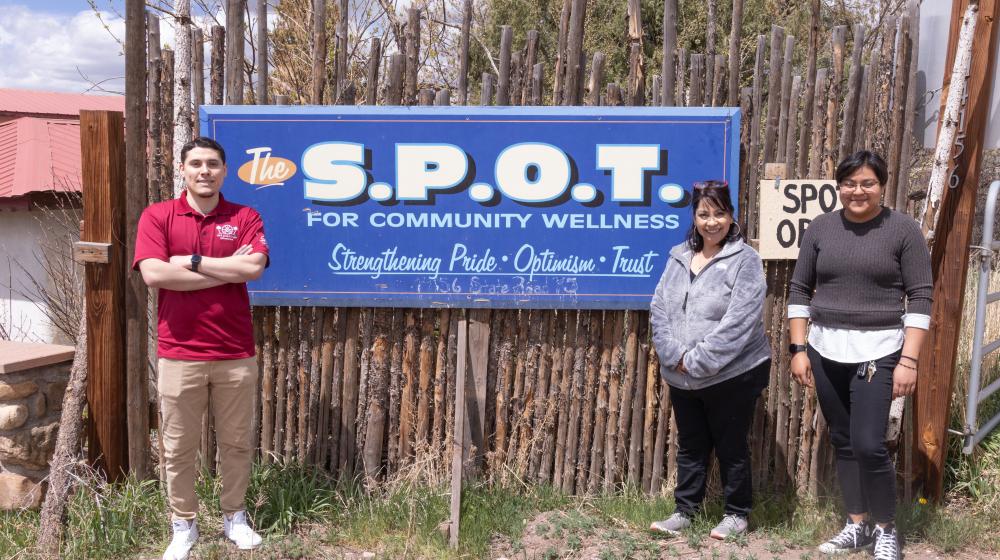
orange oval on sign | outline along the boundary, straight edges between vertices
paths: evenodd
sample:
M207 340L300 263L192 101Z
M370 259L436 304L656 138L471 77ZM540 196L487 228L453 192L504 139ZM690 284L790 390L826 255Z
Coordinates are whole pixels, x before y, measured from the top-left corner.
M244 163L238 170L238 176L247 183L255 185L267 185L284 182L295 174L297 167L293 162L285 158L266 155Z

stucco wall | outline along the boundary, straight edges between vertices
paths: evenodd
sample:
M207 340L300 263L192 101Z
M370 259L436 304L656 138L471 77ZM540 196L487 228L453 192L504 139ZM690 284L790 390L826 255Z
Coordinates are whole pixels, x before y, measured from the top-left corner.
M4 209L0 206L0 322L12 340L44 343L61 342L42 309L43 304L30 301L27 296L35 293L30 278L47 279L46 273L38 258L42 228L38 211Z
M941 102L940 89L943 83L951 18L952 2L943 0L921 1L917 88L926 104L918 111L915 134L918 139L922 138L924 146L933 147L935 143ZM995 71L989 118L986 127L984 149L1000 149L1000 72ZM1000 40L993 59L1000 61Z

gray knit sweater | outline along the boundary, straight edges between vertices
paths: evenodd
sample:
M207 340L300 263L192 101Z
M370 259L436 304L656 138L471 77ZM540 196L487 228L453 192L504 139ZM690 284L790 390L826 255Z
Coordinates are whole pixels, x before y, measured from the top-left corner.
M851 222L844 217L843 210L818 216L806 229L790 286L789 305L806 305L810 307L810 320L816 324L836 328L867 330L902 328L902 315L906 312L930 315L932 299L932 273L929 253L919 227L911 217L884 207L879 215L865 223Z

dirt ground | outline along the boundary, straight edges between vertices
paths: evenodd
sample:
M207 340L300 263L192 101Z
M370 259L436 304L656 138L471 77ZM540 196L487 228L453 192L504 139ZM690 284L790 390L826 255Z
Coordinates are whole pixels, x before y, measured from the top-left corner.
M665 537L649 532L640 532L624 526L618 527L599 526L591 519L576 512L557 511L540 513L526 525L521 541L516 544L507 539L497 539L491 550L491 559L532 560L572 559L576 560L647 559L668 559L673 558L735 560L801 560L826 558L812 547L797 547L768 535L751 531L745 538L728 542L717 541L706 536ZM983 560L997 556L973 552L942 552L921 542L904 547L905 558L912 560L920 559L937 560ZM869 558L870 554L858 553L844 558Z

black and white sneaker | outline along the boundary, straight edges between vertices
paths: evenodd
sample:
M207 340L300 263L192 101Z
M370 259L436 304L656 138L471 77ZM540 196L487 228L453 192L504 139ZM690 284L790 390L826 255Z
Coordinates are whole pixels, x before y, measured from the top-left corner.
M819 552L826 554L842 554L851 552L870 547L874 540L871 527L867 521L862 521L858 523L853 523L849 519L845 526L840 533L818 547Z
M900 549L895 528L890 526L884 528L876 526L873 533L874 543L874 556L875 560L900 560L901 556Z

